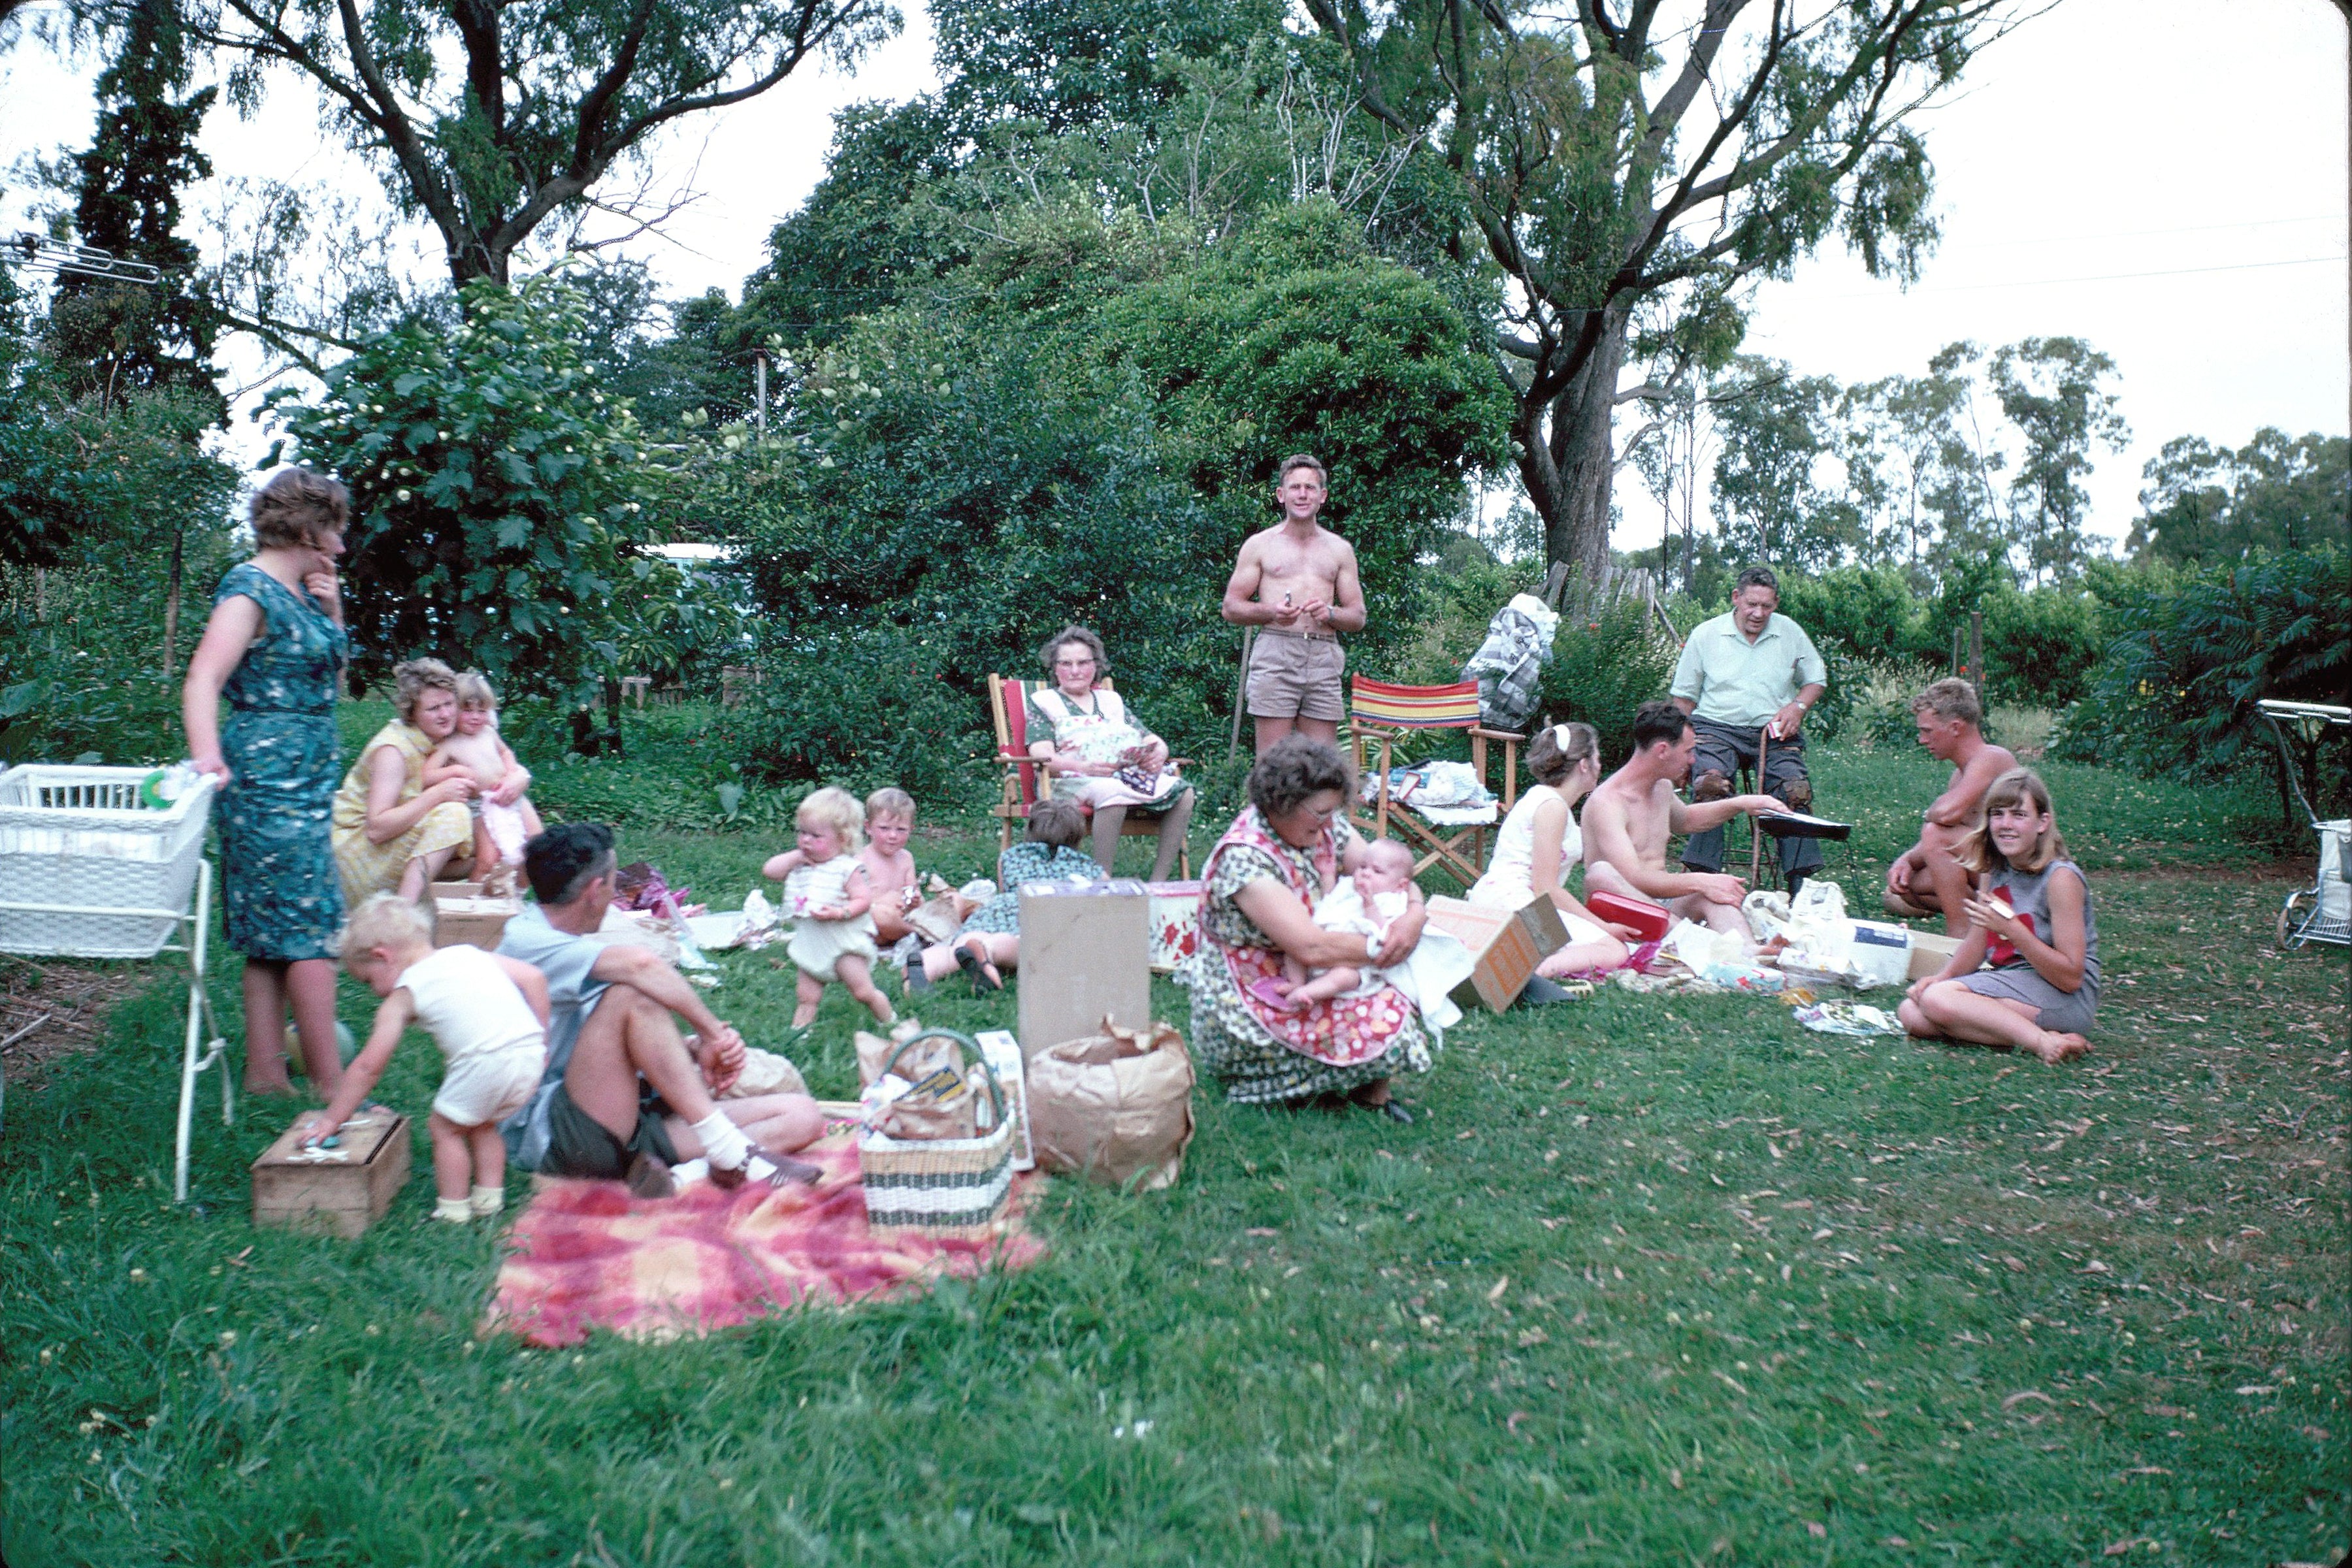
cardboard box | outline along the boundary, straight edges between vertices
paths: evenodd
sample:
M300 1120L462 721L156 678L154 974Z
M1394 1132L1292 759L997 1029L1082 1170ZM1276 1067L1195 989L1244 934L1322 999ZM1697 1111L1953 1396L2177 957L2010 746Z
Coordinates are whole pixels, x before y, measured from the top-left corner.
M1867 985L1907 984L1908 950L1914 935L1906 927L1890 922L1865 920L1852 921L1854 936L1852 963L1858 983Z
M1019 889L1020 952L1017 991L1019 1043L1025 1058L1048 1046L1096 1033L1106 1015L1123 1026L1150 1030L1149 916L1150 899L1142 881L1111 879L1089 883L1026 883Z
M1510 1006L1543 959L1567 943L1568 933L1557 908L1547 896L1538 895L1517 911L1440 896L1427 900L1429 920L1464 942L1476 965L1473 974L1450 994L1456 1005L1465 1009L1480 1005L1498 1014Z
M991 1071L997 1077L1007 1101L1007 1114L1015 1126L1012 1164L1015 1171L1034 1170L1035 1163L1030 1124L1024 1053L1014 1035L1006 1030L979 1031L973 1037L981 1048Z
M390 1112L356 1115L340 1129L341 1146L331 1150L303 1150L299 1142L316 1113L302 1114L250 1167L254 1224L326 1232L351 1240L384 1215L409 1176L412 1157L408 1119Z
M1200 940L1200 916L1204 883L1195 880L1145 883L1149 901L1148 917L1150 970L1168 974L1197 951Z
M1938 973L1964 939L1946 936L1913 930L1910 934L1906 983Z
M436 895L435 901L434 943L436 949L464 943L492 951L498 946L507 921L520 912L520 900L513 898L492 898L477 895L445 897Z

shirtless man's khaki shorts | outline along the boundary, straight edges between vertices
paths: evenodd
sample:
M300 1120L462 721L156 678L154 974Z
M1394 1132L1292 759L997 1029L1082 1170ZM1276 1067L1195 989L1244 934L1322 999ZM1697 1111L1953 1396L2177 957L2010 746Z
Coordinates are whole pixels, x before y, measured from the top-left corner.
M1337 722L1346 716L1342 675L1345 664L1345 651L1336 639L1262 628L1253 644L1245 691L1246 707L1253 718L1303 719Z

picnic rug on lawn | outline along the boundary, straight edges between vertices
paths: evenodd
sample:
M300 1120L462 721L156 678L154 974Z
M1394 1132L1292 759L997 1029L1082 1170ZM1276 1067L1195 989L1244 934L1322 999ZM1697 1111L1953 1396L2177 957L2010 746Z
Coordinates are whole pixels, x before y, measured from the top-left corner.
M582 1343L593 1328L655 1342L709 1332L803 1304L836 1305L920 1294L938 1278L1027 1267L1045 1251L1022 1221L1038 1180L1035 1173L1016 1173L1006 1214L992 1234L968 1240L875 1236L868 1226L853 1129L836 1129L793 1157L824 1168L819 1185L751 1184L730 1194L698 1181L667 1200L636 1200L617 1182L541 1178L512 1229L482 1331L515 1332L535 1346L552 1347Z

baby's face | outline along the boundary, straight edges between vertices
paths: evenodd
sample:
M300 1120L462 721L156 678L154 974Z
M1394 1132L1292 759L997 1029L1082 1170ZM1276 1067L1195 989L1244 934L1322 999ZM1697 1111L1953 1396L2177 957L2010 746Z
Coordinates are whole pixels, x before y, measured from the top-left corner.
M489 710L477 706L462 706L459 710L457 721L457 730L458 733L469 736L478 735L490 727L492 716Z
M839 854L842 849L841 836L829 825L808 822L797 824L796 845L800 851L813 862L823 862Z
M1366 859L1352 874L1352 879L1360 897L1369 901L1377 895L1402 889L1410 879L1410 862L1408 858L1376 855Z
M866 827L866 837L886 859L894 858L904 849L911 832L911 821L893 815L878 814L869 817Z

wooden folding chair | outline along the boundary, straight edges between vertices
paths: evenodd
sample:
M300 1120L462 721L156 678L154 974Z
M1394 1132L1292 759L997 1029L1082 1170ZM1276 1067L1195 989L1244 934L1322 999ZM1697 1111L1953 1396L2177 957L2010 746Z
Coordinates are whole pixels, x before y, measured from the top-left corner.
M1410 802L1392 802L1389 782L1394 742L1408 730L1462 729L1470 735L1473 772L1486 784L1488 741L1502 742L1504 775L1497 824L1516 802L1517 754L1523 735L1486 729L1481 721L1477 682L1472 680L1437 686L1411 686L1375 681L1358 676L1351 678L1350 714L1354 770L1360 779L1365 773L1368 742L1377 742L1379 755L1371 816L1357 816L1357 826L1378 837L1387 835L1392 819L1403 841L1417 853L1415 875L1441 862L1465 882L1475 882L1485 868L1488 823L1449 829L1415 816Z
M989 705L998 750L992 764L1003 768L1001 801L992 810L1000 820L1000 852L1012 846L1015 823L1022 823L1051 786L1044 764L1029 754L1026 730L1026 702L1031 692L1043 683L1007 679L992 673L988 677ZM1122 824L1120 837L1158 839L1160 813L1130 806ZM1182 879L1191 879L1189 844L1180 847L1179 868ZM1116 689L1108 679L1097 683L1099 689ZM1172 765L1183 766L1187 759L1171 759Z

